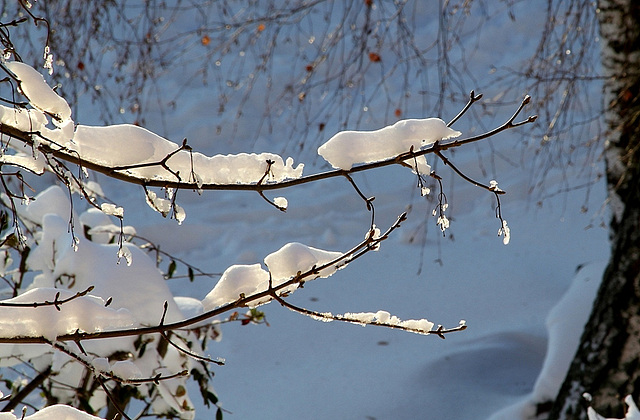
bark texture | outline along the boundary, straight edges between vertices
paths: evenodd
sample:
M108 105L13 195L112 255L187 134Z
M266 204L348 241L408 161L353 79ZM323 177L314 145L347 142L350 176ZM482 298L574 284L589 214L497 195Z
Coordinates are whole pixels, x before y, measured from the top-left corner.
M636 402L640 394L640 14L640 0L601 0L598 4L602 49L602 61L607 80L605 84L605 100L609 110L607 117L606 162L607 179L612 217L610 224L612 252L593 310L582 337L580 345L548 419L587 419L587 403L581 395L586 392L593 396L592 407L605 417L624 418L625 408L623 398L631 394Z

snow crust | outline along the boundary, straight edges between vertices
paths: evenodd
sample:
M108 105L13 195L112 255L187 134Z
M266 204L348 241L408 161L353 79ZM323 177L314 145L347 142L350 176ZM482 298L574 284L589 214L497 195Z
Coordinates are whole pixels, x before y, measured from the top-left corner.
M461 136L461 132L450 129L440 118L429 118L425 119L413 119L401 120L392 125L373 131L343 131L338 133L318 148L318 153L335 168L349 170L356 164L377 162L392 158L408 151L413 147L414 152L437 141ZM417 158L420 166L418 170L422 173L429 173L428 166L423 156ZM413 166L413 159L406 161Z

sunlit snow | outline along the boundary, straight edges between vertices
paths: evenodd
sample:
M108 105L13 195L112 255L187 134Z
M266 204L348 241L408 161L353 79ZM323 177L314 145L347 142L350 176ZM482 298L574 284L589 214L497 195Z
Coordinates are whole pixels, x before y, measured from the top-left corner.
M318 153L335 168L346 170L351 169L356 163L370 163L389 159L409 151L412 147L414 151L437 141L460 136L461 133L450 128L439 118L428 118L426 119L411 119L399 121L392 125L373 131L342 131L335 135L318 149ZM418 169L421 173L428 173L426 161L420 166L421 157ZM406 162L412 164L413 158Z
M269 171L266 181L274 182L302 177L303 164L295 166L292 157L285 160L278 155L271 153L243 153L231 155L217 155L209 157L197 152L183 149L178 144L168 140L144 128L133 125L124 124L103 127L77 126L73 141L66 144L68 149L76 152L86 160L106 167L121 168L128 173L144 179L192 182L200 186L204 184L248 184L257 183Z
M48 85L41 74L30 66L20 62L12 61L3 63L20 81L20 88L31 104L36 108L52 116L54 120L54 123L69 120L71 116L71 110L66 101L55 93Z
M339 268L334 265L322 268L322 266L341 257L343 253L322 250L298 243L290 243L285 245L277 251L266 256L264 261L269 270L265 270L260 264L246 265L234 265L226 269L222 276L215 286L202 301L205 312L225 304L233 302L243 296L247 297L253 294L268 291L270 279L271 286L276 287L291 279L298 274L306 272L317 266L318 272L303 280L308 280L330 276ZM272 298L267 296L255 300L249 303L253 306L267 302ZM279 291L279 293L292 292L298 287L296 283Z
M23 336L28 337L44 337L52 341L59 335L72 333L78 330L86 332L95 332L115 328L132 326L135 322L129 310L123 308L115 309L105 307L105 301L101 298L94 296L83 296L60 305L58 310L54 305L41 306L36 308L30 307L22 307L0 306L0 336L5 337ZM37 288L26 292L15 298L3 300L2 304L32 304L36 302L42 303L46 301L53 302L59 292L59 300L66 299L76 294L62 289L48 288ZM2 351L0 358L9 356ZM6 346L0 348L6 351Z

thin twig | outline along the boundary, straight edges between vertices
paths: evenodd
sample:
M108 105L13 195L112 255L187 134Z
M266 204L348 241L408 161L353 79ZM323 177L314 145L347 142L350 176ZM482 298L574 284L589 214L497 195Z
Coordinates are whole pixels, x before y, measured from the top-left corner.
M448 166L458 175L466 181L474 185L475 186L479 187L496 194L505 194L506 192L502 190L496 190L489 186L474 180L466 175L462 172L447 158L438 150L433 153L437 156L442 160L444 164Z
M94 288L94 286L89 286L88 288L82 291L78 292L74 295L64 299L59 299L60 293L61 292L57 292L55 296L53 301L33 302L26 302L22 303L8 302L0 301L0 306L5 307L12 307L33 308L49 306L55 306L58 311L60 311L60 306L66 303L89 294Z
M449 329L445 329L441 326L434 330L427 331L386 322L379 322L375 321L369 322L359 320L342 315L337 315L319 312L300 307L290 303L280 297L276 293L272 293L272 297L283 306L292 311L317 319L329 321L337 321L353 323L361 325L368 325L384 327L392 329L396 329L423 335L430 335L434 334L444 339L444 334L461 331L467 328L466 324L462 323L457 327Z
M450 127L462 117L467 111L471 106L472 104L481 99L483 95L481 94L475 95L475 94L474 90L471 90L467 104L464 107L447 125L447 127Z

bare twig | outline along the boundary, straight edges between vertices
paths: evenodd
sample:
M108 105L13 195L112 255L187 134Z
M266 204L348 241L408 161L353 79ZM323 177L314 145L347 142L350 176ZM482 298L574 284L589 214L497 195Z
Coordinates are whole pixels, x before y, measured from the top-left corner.
M65 299L59 299L60 293L61 292L57 292L55 297L53 301L35 302L16 303L12 302L6 302L0 301L0 307L12 307L35 308L49 306L54 306L60 312L60 306L66 303L86 295L90 293L94 288L94 286L89 286L88 288L73 295Z
M349 173L345 173L344 176L349 182L355 190L358 195L365 201L367 210L371 212L371 220L370 229L373 229L375 222L375 208L373 204L375 198L374 196L370 197L366 197L361 191Z
M468 102L467 103L463 108L447 125L447 127L450 127L462 117L473 104L481 99L483 95L481 94L475 95L475 93L473 89L470 93Z
M466 175L461 171L447 158L439 150L434 152L443 162L446 165L452 168L455 173L466 181L470 183L475 186L479 187L496 194L505 194L505 191L501 190L496 190L489 186L476 181Z

